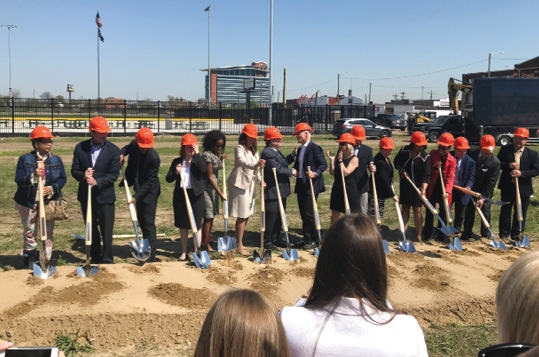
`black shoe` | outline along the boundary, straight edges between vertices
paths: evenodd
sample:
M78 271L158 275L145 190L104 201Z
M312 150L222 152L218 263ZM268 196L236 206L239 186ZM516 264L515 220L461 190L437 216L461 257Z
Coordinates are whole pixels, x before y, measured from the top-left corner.
M302 249L305 250L310 250L316 248L314 247L318 247L316 246L318 245L313 242L306 242L302 244Z
M279 248L286 248L287 246L287 244L283 241L279 241L281 240L273 242L273 245Z
M275 249L274 245L272 244L268 244L270 245L264 245L264 250L269 250L271 251Z

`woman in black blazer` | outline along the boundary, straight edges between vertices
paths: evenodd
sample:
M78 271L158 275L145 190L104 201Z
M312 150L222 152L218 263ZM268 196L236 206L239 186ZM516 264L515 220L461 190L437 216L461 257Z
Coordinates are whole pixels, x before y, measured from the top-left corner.
M170 183L176 181L173 195L174 223L176 227L180 228L180 232L182 251L179 260L184 261L187 257L187 247L188 233L191 228L188 215L185 197L181 183L180 174L182 176L192 208L198 233L198 237L201 237L201 228L204 211L204 196L205 186L204 177L206 173L206 165L199 153L196 137L192 134L185 134L182 138L182 145L180 151L180 157L174 159L166 176L166 181ZM196 250L196 242L194 245Z
M386 199L392 198L394 202L398 202L398 197L392 188L394 173L394 169L390 159L393 150L395 146L391 138L387 137L380 140L379 144L380 150L378 154L374 158L374 164L376 168L375 178L377 198L378 200L379 213L380 217L383 217L384 211L384 204ZM369 214L375 216L373 187L371 186L369 194Z

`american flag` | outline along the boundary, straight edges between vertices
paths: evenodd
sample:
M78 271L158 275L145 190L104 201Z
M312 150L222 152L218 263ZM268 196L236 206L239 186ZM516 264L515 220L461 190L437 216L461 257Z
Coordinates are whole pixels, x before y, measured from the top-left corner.
M104 43L104 38L101 33L99 28L98 31L98 36L102 43L103 41Z
M99 12L97 12L95 21L99 29L100 28L102 27L102 21L101 23Z

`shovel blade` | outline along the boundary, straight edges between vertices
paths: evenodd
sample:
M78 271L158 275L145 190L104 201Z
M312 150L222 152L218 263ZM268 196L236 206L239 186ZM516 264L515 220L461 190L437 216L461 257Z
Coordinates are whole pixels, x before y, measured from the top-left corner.
M453 240L453 243L455 250L459 251L463 251L463 248L459 238L457 237L456 236Z
M202 264L199 258L196 253L193 253L191 257L192 257L193 261L195 264L196 268L201 268L202 266Z
M316 247L314 249L314 254L317 258L318 257L320 252L319 253L319 249L320 248Z
M390 252L387 240L383 240L383 245L385 254L390 254Z
M524 236L521 241L521 247L525 247L529 248L530 246L530 241L528 236Z
M258 251L255 249L253 252L253 261L256 263L261 263L262 260Z
M264 255L262 262L265 263L267 262L265 261L271 261L272 259L271 250L265 250Z
M407 242L403 241L399 243L399 250L410 253L416 252L415 246L414 246L413 242Z
M49 264L44 272L41 266L38 262L34 262L33 265L33 274L41 279L45 280L46 279L56 273L57 270L56 267Z
M139 261L143 262L147 261L151 254L151 249L149 244L148 239L143 239L140 243L140 245L138 241L133 241L129 243L131 253L133 257Z
M202 252L192 254L192 258L197 268L208 269L209 265L211 265L211 260L207 252L208 251L200 251Z
M296 261L299 260L299 256L297 250L295 249L290 249L290 256L289 254L290 259L288 260L292 261Z
M218 240L218 251L221 252L226 252L227 250L227 241L226 243L227 237L219 237Z
M77 274L82 277L84 278L86 277L90 277L98 273L98 266L84 265L77 268Z
M283 258L286 260L290 260L290 257L287 251L285 250L283 250L282 253Z

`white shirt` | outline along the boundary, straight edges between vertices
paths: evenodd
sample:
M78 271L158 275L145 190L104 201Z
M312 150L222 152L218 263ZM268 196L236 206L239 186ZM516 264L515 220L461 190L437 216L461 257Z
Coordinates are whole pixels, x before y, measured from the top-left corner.
M325 311L309 309L301 306L284 307L281 312L281 318L287 334L291 356L313 356L313 352L316 345L316 356L428 356L427 348L425 342L423 332L415 318L409 315L399 314L394 317L392 321L386 324L376 324L361 314L359 300L351 298L342 298L341 302L326 322L327 315ZM367 306L367 313L378 322L388 321L391 315L387 313L380 313Z
M95 166L96 161L104 144L95 145L91 139L91 150L92 166Z
M304 156L306 149L307 145L309 144L310 140L308 141L302 145L302 149L299 155L299 170L297 176L299 178L303 178L304 173L303 166L303 162Z
M191 165L187 166L185 160L183 160L182 163L182 174L183 182L185 185L186 189L192 189L190 172L191 168Z

